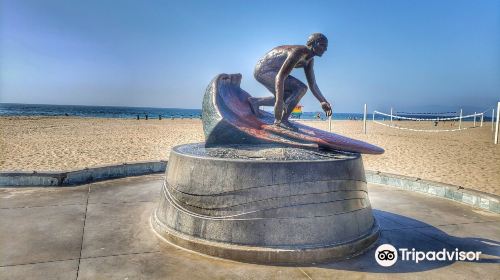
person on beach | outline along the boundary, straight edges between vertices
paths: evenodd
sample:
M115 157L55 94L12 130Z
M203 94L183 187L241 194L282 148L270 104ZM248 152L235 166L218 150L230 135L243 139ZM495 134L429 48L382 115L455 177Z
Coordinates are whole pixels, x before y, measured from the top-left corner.
M252 111L260 117L259 106L274 106L275 124L289 129L291 126L288 119L292 111L307 91L308 87L298 79L290 75L291 71L295 68L304 68L305 73L309 87L314 95L320 103L327 116L332 114L331 106L324 97L316 84L314 72L314 56L321 57L327 49L328 43L326 36L320 33L313 33L309 37L305 46L301 45L290 45L278 46L267 53L263 58L258 61L254 71L254 77L272 93L275 97L250 97L248 100L251 106Z

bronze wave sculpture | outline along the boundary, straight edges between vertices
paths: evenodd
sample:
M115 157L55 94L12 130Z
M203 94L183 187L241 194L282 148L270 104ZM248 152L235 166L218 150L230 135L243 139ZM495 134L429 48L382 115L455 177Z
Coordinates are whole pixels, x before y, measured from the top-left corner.
M231 144L278 144L288 146L308 148L323 148L335 150L371 154L382 154L385 150L371 144L293 122L293 128L286 128L275 124L275 117L271 114L261 110L256 115L249 101L250 95L240 87L242 74L220 74L214 78L206 90L203 102L202 118L207 147L213 147Z

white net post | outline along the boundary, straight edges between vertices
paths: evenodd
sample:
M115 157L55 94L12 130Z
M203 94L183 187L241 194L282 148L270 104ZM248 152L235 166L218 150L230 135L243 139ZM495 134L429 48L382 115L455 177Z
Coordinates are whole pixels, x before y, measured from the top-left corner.
M492 133L494 131L495 115L495 109L492 109L492 113L491 122L492 126L491 124L491 129Z
M480 126L481 127L483 127L483 125L484 113L481 113Z
M494 143L497 144L498 144L498 139L499 127L500 111L500 102L498 102L497 107L496 121L495 138Z
M329 118L329 132L333 131L332 130L332 115L330 115Z
M391 106L390 117L390 126L393 126L393 109Z
M459 131L461 129L462 121L462 109L460 109L459 124Z
M366 133L366 126L367 110L367 104L364 104L364 108L363 121L363 131L365 135Z
M474 112L474 118L473 123L473 127L476 127L476 113L478 112Z

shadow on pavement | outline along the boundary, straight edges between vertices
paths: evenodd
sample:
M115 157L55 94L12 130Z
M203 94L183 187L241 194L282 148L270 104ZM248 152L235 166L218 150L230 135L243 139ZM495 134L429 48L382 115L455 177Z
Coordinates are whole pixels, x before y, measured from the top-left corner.
M396 273L415 272L431 270L447 266L457 262L465 262L488 263L496 264L500 263L500 242L484 238L474 237L463 237L453 236L433 226L415 219L384 211L374 209L373 212L381 228L381 233L379 238L375 244L367 251L363 254L348 260L333 263L313 265L316 267L350 271L360 271L380 273ZM441 251L445 248L448 252L463 251L481 251L481 258L477 261L462 260L432 261L424 260L417 263L413 260L402 260L400 248L406 248L409 250L422 251L426 253L430 251ZM398 260L393 266L387 267L380 266L375 259L375 254L377 247L383 244L390 244L398 250ZM481 224L471 224L480 228L476 231L481 234Z

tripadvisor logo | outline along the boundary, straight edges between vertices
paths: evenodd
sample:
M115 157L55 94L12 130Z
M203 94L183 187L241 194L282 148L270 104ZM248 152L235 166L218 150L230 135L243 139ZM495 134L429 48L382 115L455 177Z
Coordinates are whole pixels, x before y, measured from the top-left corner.
M389 244L382 244L375 250L375 259L380 266L389 267L393 265L397 262L399 257L401 261L411 261L417 263L424 261L478 261L481 253L480 251L461 251L457 248L449 252L446 248L439 251L417 251L413 248L410 250L406 248L399 248L399 251L393 246Z
M375 258L378 264L382 266L387 267L391 266L395 264L398 258L398 254L396 248L389 244L384 244L379 246L376 250L375 254Z

